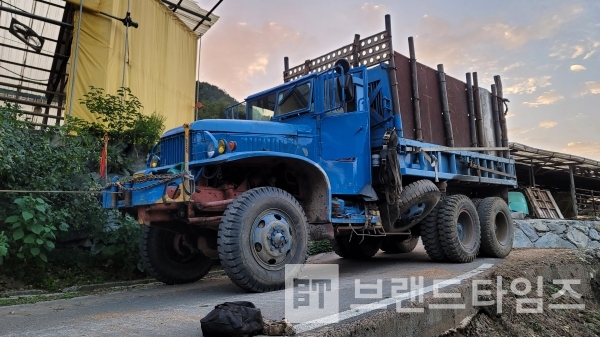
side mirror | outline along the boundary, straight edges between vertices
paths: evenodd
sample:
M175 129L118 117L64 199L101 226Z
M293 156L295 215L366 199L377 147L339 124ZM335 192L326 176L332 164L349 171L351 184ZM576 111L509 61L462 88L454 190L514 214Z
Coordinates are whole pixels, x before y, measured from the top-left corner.
M338 94L341 100L346 103L354 100L354 89L355 87L353 81L353 77L349 74L345 74L342 81L342 76L337 77Z

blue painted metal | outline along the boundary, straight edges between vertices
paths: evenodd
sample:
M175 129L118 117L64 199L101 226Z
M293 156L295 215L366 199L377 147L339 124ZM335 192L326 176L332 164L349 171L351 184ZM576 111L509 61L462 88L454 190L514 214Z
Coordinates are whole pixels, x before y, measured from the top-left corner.
M276 157L300 160L317 168L325 178L328 204L331 211L331 197L356 197L363 188L373 185L371 166L371 153L379 153L384 132L391 128L402 130L401 116L392 114L391 91L387 72L384 64L372 68L357 67L342 75L332 68L320 73L313 73L248 97L245 102L245 120L240 120L239 105L228 108L226 120L203 120L192 123L190 129L190 172L198 177L200 170L207 166L250 158L261 158L266 161ZM510 175L516 174L513 160L470 151L459 151L432 144L401 138L399 133L399 162L402 175L425 179L451 180L509 186L516 186L516 178L485 171L479 171L469 166L475 165ZM303 85L309 86L311 90L306 98L309 103L289 113L280 114L277 102L273 103L270 121L252 121L253 105L266 97L280 100L288 95L290 91ZM183 161L184 155L183 127L167 131L154 151L160 158L160 166L147 169L157 173L164 173L171 167ZM364 223L367 218L363 206L350 206L346 205L342 213L329 218L333 223ZM132 206L146 205L159 202L164 192L163 186L132 192ZM355 99L345 104L340 94L338 76L353 76L355 87ZM237 142L237 148L232 153L227 149L223 155L215 151L219 140ZM104 196L104 207L111 208L110 197ZM425 148L429 150L425 153L418 151ZM433 164L432 157L437 164L437 169ZM261 114L261 119L268 115Z

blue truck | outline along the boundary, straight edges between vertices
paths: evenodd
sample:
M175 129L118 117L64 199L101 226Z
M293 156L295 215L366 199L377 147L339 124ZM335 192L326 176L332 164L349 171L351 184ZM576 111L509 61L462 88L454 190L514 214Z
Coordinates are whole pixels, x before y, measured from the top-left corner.
M504 102L499 82L490 92L471 83L471 74L467 74L467 84L445 75L441 64L436 71L416 62L413 42L409 38L411 58L393 51L390 19L387 15L385 31L362 39L357 35L352 43L291 68L286 57L283 84L249 96L243 103L227 108L225 119L201 120L167 131L149 155L146 170L135 173L133 180L119 181L116 177L103 193L103 207L118 209L135 217L143 227L139 250L147 271L158 280L170 284L194 282L205 276L217 259L234 284L249 291L260 292L281 289L285 286L285 265L306 263L310 240L330 240L336 254L347 259L370 259L380 250L390 254L408 253L414 249L420 238L427 253L433 261L470 262L480 254L502 258L511 252L514 233L507 201L509 189L516 186L515 166L507 151Z

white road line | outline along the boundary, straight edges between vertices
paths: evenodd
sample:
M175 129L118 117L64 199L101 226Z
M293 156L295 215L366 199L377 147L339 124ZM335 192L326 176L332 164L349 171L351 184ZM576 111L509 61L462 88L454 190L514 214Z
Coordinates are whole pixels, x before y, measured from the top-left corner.
M307 322L295 325L296 332L301 333L306 332L323 327L327 325L337 323L347 319L355 317L376 310L386 309L388 306L407 299L418 296L420 294L427 294L433 291L433 285L412 291L409 293L403 293L396 296L385 299L372 303L364 305L336 314L328 316ZM494 264L485 263L477 268L451 279L446 280L437 284L440 289L459 283L464 280L468 279L485 271L491 268Z

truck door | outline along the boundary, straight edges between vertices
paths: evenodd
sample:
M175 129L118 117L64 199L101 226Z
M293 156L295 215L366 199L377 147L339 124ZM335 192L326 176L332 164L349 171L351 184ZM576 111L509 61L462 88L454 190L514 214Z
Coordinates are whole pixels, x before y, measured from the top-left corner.
M355 195L359 193L364 186L371 183L369 129L369 114L366 102L365 78L366 74L365 70L354 73L354 100L342 104L338 88L339 84L336 79L339 75L332 70L321 75L321 95L316 95L322 97L322 107L316 114L320 138L320 158L323 169L327 172L331 182L332 194L344 194Z

